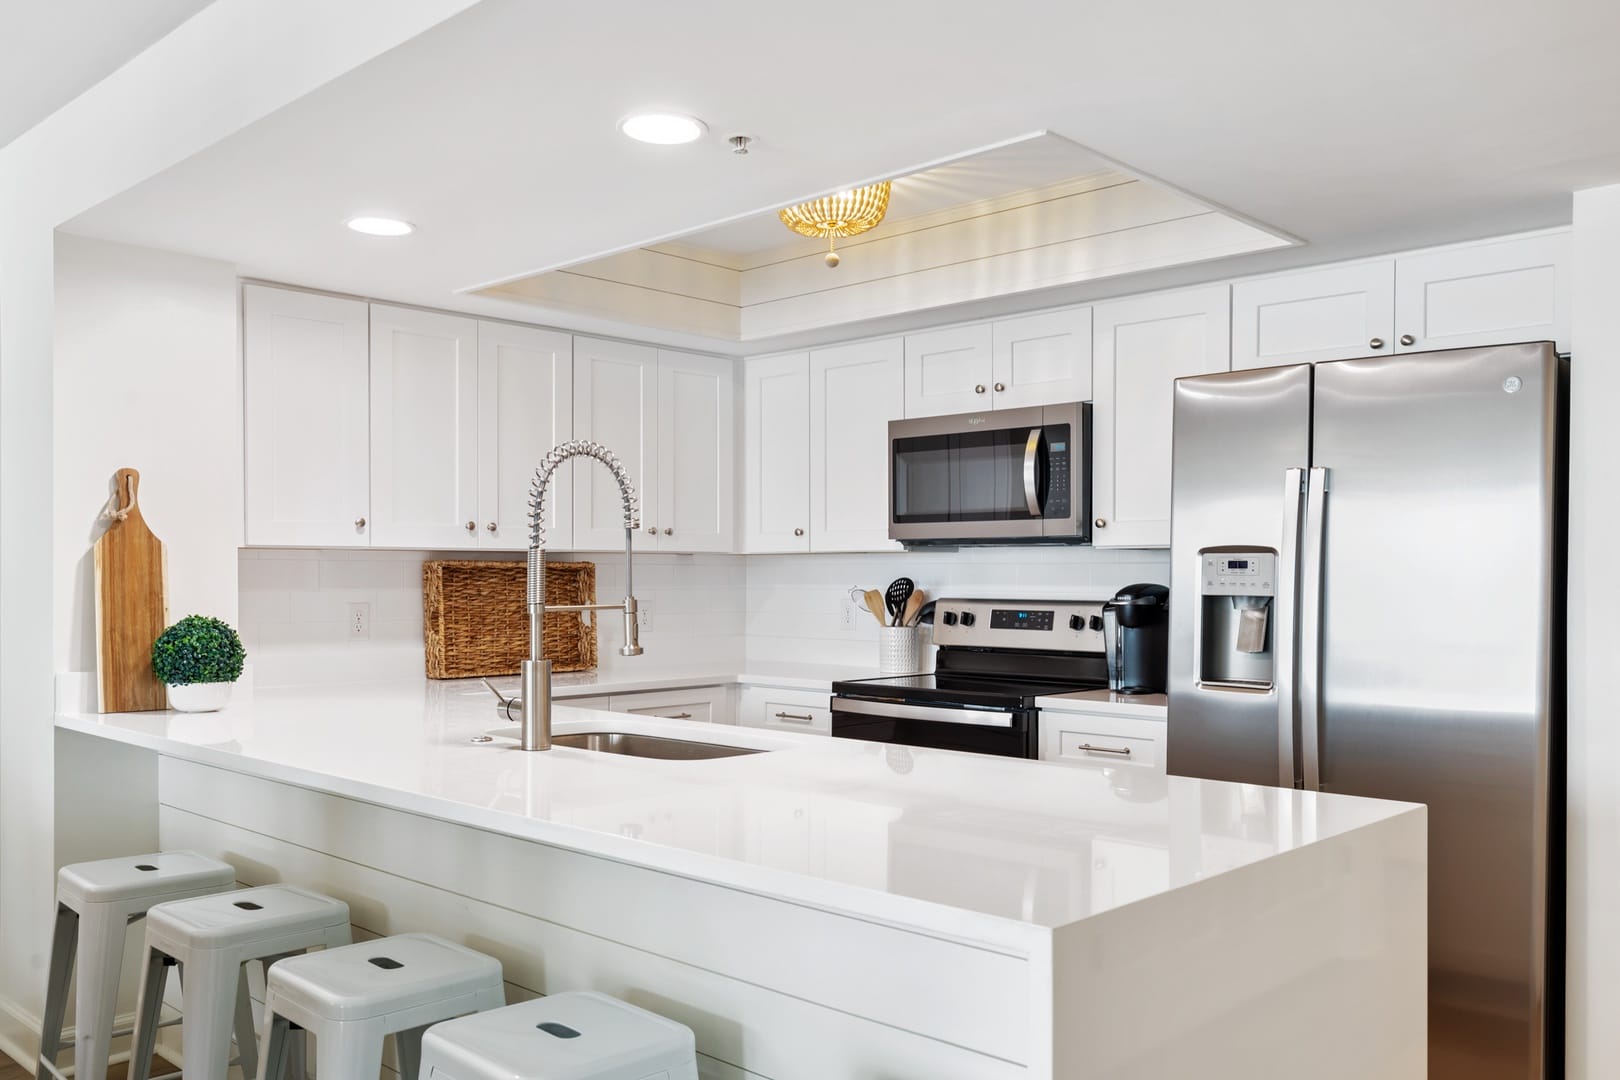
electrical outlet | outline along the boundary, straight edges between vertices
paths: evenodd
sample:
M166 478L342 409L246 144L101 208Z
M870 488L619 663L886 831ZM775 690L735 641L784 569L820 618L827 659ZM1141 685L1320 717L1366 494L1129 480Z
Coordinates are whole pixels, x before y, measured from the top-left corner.
M846 596L842 600L840 607L840 630L851 631L855 630L856 609L853 601Z
M643 601L638 601L638 610L637 615L639 631L651 631L653 627L653 613L650 603Z
M348 637L353 640L360 640L369 639L370 633L370 604L365 602L353 602L348 605Z

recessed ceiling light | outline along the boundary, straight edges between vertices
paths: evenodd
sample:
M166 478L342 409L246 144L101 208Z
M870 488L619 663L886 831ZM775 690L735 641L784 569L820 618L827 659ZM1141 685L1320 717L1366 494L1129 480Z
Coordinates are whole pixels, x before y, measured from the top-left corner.
M415 226L409 222L398 219L374 216L358 216L347 221L347 227L354 231L372 236L393 237L409 235L415 231Z
M645 113L629 116L620 122L620 130L629 137L638 141L659 145L676 145L690 142L700 138L706 129L701 121L691 116L669 113Z

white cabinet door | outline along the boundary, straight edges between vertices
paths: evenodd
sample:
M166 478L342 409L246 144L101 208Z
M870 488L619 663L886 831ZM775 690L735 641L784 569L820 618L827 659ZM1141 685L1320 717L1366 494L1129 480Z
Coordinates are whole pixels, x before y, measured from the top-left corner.
M253 285L243 287L243 376L245 463L245 541L256 546L366 546L370 541L368 413L368 314L365 302Z
M992 402L996 409L1037 406L1090 400L1092 396L1092 311L1088 306L1034 314L995 322L992 326Z
M568 334L531 327L486 321L478 324L479 465L478 498L479 546L495 549L525 549L528 544L528 497L535 470L547 452L572 437L572 338ZM572 463L564 463L553 476L546 503L546 542L552 549L567 550L573 547L572 512Z
M742 690L737 715L737 725L810 734L831 735L830 693L748 686Z
M752 553L809 551L810 465L809 353L748 360L744 367L744 409L745 413L742 551Z
M1569 348L1569 303L1572 245L1568 232L1558 232L1401 257L1396 260L1396 346L1403 352L1546 340L1554 340L1561 351Z
M463 317L375 304L371 305L371 491L373 544L393 547L458 548L477 547L478 401L477 322Z
M993 404L991 390L991 356L992 334L990 324L981 323L907 335L904 339L904 416L921 417L968 412L991 408Z
M658 520L660 550L680 552L729 552L735 547L735 362L731 358L703 356L660 349L658 356Z
M1230 287L1223 285L1101 303L1094 307L1093 542L1098 547L1165 547L1169 546L1173 385L1176 378L1230 369Z
M731 689L727 686L710 686L615 695L610 699L611 711L640 715L707 723L733 724L736 718L731 705Z
M1236 370L1393 353L1395 349L1394 326L1395 262L1382 260L1239 282L1232 288L1232 368Z
M810 353L810 535L812 551L872 551L900 549L900 545L888 539L888 422L904 416L904 356L902 339L892 338L815 350Z
M658 505L658 352L649 346L575 336L574 343L574 437L601 443L623 463L637 492L641 526L635 535L637 550L657 551ZM574 546L579 551L624 549L624 517L619 489L608 470L596 462L581 458L575 461L574 490Z

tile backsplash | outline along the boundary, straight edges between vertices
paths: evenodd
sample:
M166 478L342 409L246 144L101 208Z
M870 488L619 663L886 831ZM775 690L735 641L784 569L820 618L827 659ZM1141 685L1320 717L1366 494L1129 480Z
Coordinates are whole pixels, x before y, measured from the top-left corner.
M752 663L805 663L866 668L875 665L876 621L857 604L845 620L850 587L883 589L895 576L909 576L931 595L984 595L1037 598L1104 598L1124 583L1168 580L1168 555L1165 551L1046 547L946 551L808 555L642 555L635 562L636 591L644 613L643 658L621 658L622 626L609 612L598 633L602 671L666 670L690 666L729 670ZM423 671L421 563L428 558L467 558L467 553L362 550L244 549L239 554L240 623L258 687L421 678ZM588 559L598 563L598 599L605 601L624 595L623 564L619 556L552 554L557 559ZM368 637L355 638L348 622L351 603L369 605Z

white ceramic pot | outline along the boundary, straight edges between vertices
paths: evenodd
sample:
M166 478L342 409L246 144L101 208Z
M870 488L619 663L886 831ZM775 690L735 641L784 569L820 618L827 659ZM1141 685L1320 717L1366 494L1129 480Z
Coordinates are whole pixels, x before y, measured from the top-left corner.
M233 684L229 682L212 682L183 685L170 684L167 688L170 708L182 712L212 712L223 708L229 699Z

